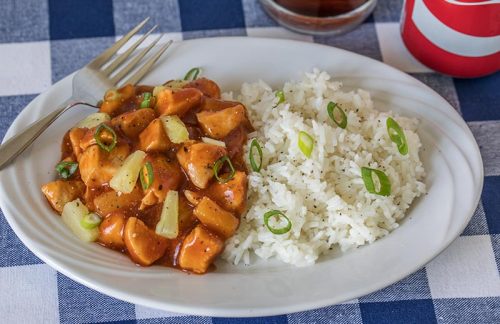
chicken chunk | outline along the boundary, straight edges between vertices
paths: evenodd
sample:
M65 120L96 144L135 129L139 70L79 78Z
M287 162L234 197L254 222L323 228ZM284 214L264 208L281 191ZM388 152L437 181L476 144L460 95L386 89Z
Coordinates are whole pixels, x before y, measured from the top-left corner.
M98 241L102 244L108 247L118 250L122 250L125 248L125 244L123 240L123 233L126 222L126 217L123 213L119 212L115 212L108 215L102 222L99 227L99 234Z
M213 199L225 209L232 212L243 213L246 207L247 193L247 185L248 183L247 176L244 172L238 171L234 174L234 178L225 183L214 183L209 187L208 191Z
M218 159L226 154L226 149L220 146L208 144L201 142L196 143L190 142L191 143L186 143L178 150L177 155L178 160L182 167L189 177L193 184L199 188L206 188L209 182L214 175L213 166Z
M120 109L124 102L131 98L131 97L135 95L135 88L132 84L128 84L123 87L117 90L113 89L107 91L103 99L103 103L100 107L100 111L108 114L111 116L115 116L121 113Z
M222 139L227 136L230 132L241 124L247 121L245 108L241 105L239 105L232 107L217 111L202 111L196 114L196 115L201 127L206 134L215 139Z
M85 186L83 182L78 180L66 181L61 180L57 180L43 185L41 189L51 206L55 210L61 214L65 204L83 196L85 190Z
M144 108L125 113L112 119L111 124L115 129L119 129L126 136L131 139L135 139L155 118L155 113L153 109L148 108Z
M103 217L113 212L120 211L127 211L137 207L140 203L143 196L142 190L136 185L131 193L126 194L124 193L118 193L113 190L107 191L97 196L93 200L93 204L97 213Z
M150 265L164 255L166 251L168 243L168 240L156 234L154 230L148 228L142 221L135 217L130 217L126 223L123 235L124 242L132 260L141 265L146 266Z
M228 238L232 236L235 232L239 224L239 219L229 212L220 207L220 206L208 197L204 197L199 203L196 207L193 212L194 214L200 221L203 224L209 229L224 238Z
M157 94L156 109L160 115L175 115L182 116L191 109L199 105L201 101L202 96L202 92L196 89L192 88L176 90L172 90L167 88Z
M150 162L153 170L153 183L146 189L144 191L145 196L142 200L140 209L143 209L147 206L153 205L164 201L169 190L177 190L181 181L182 172L179 165L176 162L170 161L163 155L148 155L143 162Z
M82 151L84 151L89 147L97 144L95 137L96 130L97 126L92 128L88 129L87 128L85 133L81 139L79 144ZM101 141L106 144L112 142L113 140L113 135L112 133L107 131L108 130L103 130L100 134Z
M69 138L71 145L73 153L78 161L80 157L83 152L82 148L80 147L80 143L87 132L87 129L83 128L72 128L69 132Z
M185 269L200 274L205 273L212 262L222 251L224 242L219 237L212 233L201 225L198 225L192 230L184 240L179 253L178 259L178 263L182 269Z
M178 223L179 229L179 233L186 233L186 231L192 228L193 228L194 224L198 222L196 218L193 214L193 207L189 205L188 200L184 197L180 196L179 198Z
M196 192L188 190L185 190L184 193L185 196L188 201L194 206L198 205L204 196L203 195L201 192Z
M106 152L97 145L92 145L86 149L80 157L79 166L80 172L82 179L87 186L92 187L100 186L109 182L117 170L123 163L123 162L130 153L129 145L120 141L111 152Z
M146 152L165 152L173 146L173 145L168 137L162 122L160 119L155 119L140 133L139 138L139 149Z
M239 102L221 100L208 97L202 97L202 101L200 105L200 111L219 111L228 108L236 106L240 104Z
M218 99L220 98L221 92L219 87L214 81L204 78L201 78L194 80L185 85L184 84L184 88L194 88L200 90L203 94L204 95L211 98Z

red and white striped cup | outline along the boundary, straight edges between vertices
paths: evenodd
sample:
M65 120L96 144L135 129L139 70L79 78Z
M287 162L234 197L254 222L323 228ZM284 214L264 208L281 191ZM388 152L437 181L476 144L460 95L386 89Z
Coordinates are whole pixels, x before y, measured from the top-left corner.
M401 19L401 31L403 40L406 46L416 59L436 71L453 76L469 78L483 76L500 71L500 0L406 0Z

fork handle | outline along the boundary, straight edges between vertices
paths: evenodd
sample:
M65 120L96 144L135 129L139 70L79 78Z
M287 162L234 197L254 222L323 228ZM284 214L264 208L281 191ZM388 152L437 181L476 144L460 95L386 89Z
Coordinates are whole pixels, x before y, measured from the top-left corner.
M0 171L29 147L33 143L35 139L39 137L43 131L49 127L59 116L72 106L72 104L67 104L62 107L57 109L41 119L32 123L28 126L20 133L14 136L5 142L0 147Z

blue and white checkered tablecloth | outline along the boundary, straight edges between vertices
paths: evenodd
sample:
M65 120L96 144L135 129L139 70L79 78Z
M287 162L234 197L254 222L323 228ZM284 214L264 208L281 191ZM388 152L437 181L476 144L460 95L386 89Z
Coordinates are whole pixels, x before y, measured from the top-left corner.
M83 286L58 273L33 255L17 238L0 212L0 323L67 323L94 322L161 323L364 323L500 323L500 73L480 79L462 80L433 73L413 59L405 49L400 39L398 22L403 0L380 0L374 14L362 25L348 34L334 37L315 37L296 34L281 28L264 13L256 0L154 0L142 1L120 0L0 0L0 139L21 110L38 94L54 83L82 66L146 16L151 16L153 21L174 40L213 36L242 35L257 37L290 38L336 46L377 59L407 72L432 87L460 111L478 141L484 161L485 178L482 198L471 222L460 237L438 257L424 268L395 284L382 290L349 302L316 310L264 318L242 319L198 317L163 312L111 298Z

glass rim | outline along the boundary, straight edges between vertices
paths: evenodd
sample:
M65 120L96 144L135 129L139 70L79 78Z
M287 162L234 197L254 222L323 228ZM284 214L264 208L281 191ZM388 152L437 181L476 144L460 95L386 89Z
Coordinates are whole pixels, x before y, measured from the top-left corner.
M278 11L283 14L288 15L294 16L298 18L309 19L321 21L328 20L344 19L352 17L362 13L370 6L378 0L368 0L360 6L355 8L348 12L336 15L320 17L316 16L311 16L295 12L279 4L273 0L259 0L263 5L267 5Z

